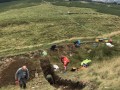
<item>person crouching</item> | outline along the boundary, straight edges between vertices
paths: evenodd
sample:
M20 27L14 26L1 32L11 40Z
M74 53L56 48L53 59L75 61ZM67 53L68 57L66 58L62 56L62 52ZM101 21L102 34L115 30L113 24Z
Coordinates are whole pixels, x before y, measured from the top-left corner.
M62 62L64 66L64 69L66 72L67 68L67 67L70 61L66 56L61 56L61 62Z

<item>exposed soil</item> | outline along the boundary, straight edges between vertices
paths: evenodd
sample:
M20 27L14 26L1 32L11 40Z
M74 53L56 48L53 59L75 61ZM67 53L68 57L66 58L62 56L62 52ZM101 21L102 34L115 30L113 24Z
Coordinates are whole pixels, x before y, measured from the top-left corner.
M33 79L36 71L37 69L37 72L40 72L39 66L38 68L37 65L34 64L37 62L33 62L32 59L28 58L30 57L22 56L14 56L16 57L6 58L2 58L5 60L1 62L0 71L0 87L10 85L14 85L15 83L14 84L15 80L15 73L17 70L19 68L24 65L26 65L28 67L30 74L30 80Z

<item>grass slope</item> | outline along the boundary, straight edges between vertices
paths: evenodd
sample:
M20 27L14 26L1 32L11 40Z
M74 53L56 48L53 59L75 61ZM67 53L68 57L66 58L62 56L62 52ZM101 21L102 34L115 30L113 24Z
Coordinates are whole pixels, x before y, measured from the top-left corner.
M63 7L60 2L59 6L58 3L54 4L46 3L47 2L44 3L38 0L33 1L31 0L19 0L21 1L17 1L5 3L1 3L0 6L2 8L0 14L0 48L1 52L0 55L5 55L7 51L7 54L11 54L20 52L29 51L29 48L20 50L15 50L15 48L22 48L22 47L35 45L44 44L58 40L75 37L86 37L91 36L95 37L99 35L106 34L114 31L118 31L120 28L119 23L120 25L120 17L117 15L111 15L106 13L99 12L97 11L98 7L102 6L102 4L101 4L97 6L97 4L93 5L92 3L88 3L84 5L87 6L88 4L88 7L83 7L84 3L80 3L80 5L76 3L73 2L69 4L70 3L64 3ZM117 6L111 5L111 7L114 7L117 11L114 12L119 13L119 6ZM113 11L113 9L109 8L107 8L111 11ZM68 11L72 13L74 14L68 14ZM67 4L71 6L69 7L66 5ZM34 49L36 48L32 48L32 50ZM93 6L94 8L91 7Z
M69 79L67 78L74 80L74 81L77 80L83 80L84 82L89 81L87 82L91 82L95 85L95 89L91 89L94 90L118 90L120 89L119 85L120 81L119 75L120 75L119 71L120 73L120 66L119 66L120 64L119 59L120 61L120 57L116 57L108 61L104 60L104 61L98 63L94 63L89 67L86 69L76 72L68 72L70 71L66 72L68 73L62 74L63 77ZM87 87L82 90L89 90L89 88ZM69 78L68 76L69 74Z
M81 2L44 2L40 0L21 0L19 1L8 2L4 3L0 3L0 56L4 56L12 54L16 54L23 53L29 51L35 50L39 48L44 48L48 47L51 42L57 42L62 41L66 42L65 39L70 40L75 37L86 37L84 38L90 37L94 38L99 36L110 37L112 37L107 34L111 34L113 32L118 32L120 29L120 9L119 11L120 5L104 4L93 3ZM115 58L110 61L101 61L103 62L93 64L87 71L80 72L76 73L72 73L68 72L68 75L71 74L71 77L67 77L72 79L72 76L78 77L78 80L81 79L85 80L86 77L86 81L92 81L99 86L96 90L110 90L114 88L115 90L119 89L119 85L118 87L119 81L119 58ZM109 49L103 46L101 47L93 50L92 54L87 54L84 48L80 48L84 50L84 52L82 52L78 51L71 59L73 59L72 64L73 65L77 65L75 64L79 58L81 60L86 58L84 57L89 57L96 61L95 62L99 59L104 58L104 56L107 56L105 59L107 60L110 59L108 55L109 51L113 51L109 54L113 55L117 54L119 55L117 48ZM40 80L44 82L44 84L42 85L37 85L44 90L48 90L49 86L51 90L55 90L45 81L40 78ZM112 36L114 42L118 44L117 46L119 46L120 40L119 42L120 36L115 34L117 36ZM7 86L9 87L4 87L0 89L1 90L15 90L20 89L17 87L13 88L13 86ZM28 89L30 90L35 84L33 83L37 83L39 79L37 79L36 78L33 82L29 82L30 87ZM50 57L56 60L57 60L56 57ZM66 75L61 74L59 75L63 75L66 78ZM41 46L43 43L45 46ZM78 67L80 63L77 63ZM105 82L107 81L108 83Z

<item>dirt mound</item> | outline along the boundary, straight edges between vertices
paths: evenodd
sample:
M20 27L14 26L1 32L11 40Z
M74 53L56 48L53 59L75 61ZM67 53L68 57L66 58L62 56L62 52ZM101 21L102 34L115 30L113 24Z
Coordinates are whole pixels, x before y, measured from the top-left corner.
M0 87L10 85L14 85L15 83L14 84L15 80L15 73L17 69L24 65L26 65L28 67L30 74L30 80L33 79L36 71L37 66L35 64L32 60L31 61L29 57L21 56L15 56L17 57L8 58L6 59L6 63L4 60L3 65L0 66L1 71L0 74Z

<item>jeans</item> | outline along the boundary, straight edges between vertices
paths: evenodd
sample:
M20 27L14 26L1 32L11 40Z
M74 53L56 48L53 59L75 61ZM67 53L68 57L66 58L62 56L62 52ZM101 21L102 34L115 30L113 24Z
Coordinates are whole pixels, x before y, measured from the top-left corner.
M19 81L20 88L21 88L25 89L26 87L26 78L21 78Z

